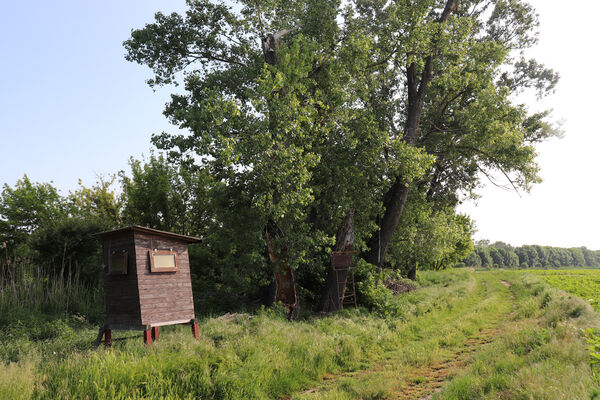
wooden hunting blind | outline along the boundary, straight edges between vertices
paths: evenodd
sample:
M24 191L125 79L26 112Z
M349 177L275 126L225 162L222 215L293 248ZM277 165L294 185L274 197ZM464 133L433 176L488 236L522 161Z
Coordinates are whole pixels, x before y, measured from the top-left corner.
M158 327L167 325L191 324L194 336L198 338L198 326L195 319L188 251L188 244L201 241L197 238L139 226L130 226L125 228L100 233L95 235L102 239L105 270L104 282L106 301L106 322L99 332L98 342L104 334L106 344L111 344L111 330L144 330L144 343L150 345L153 338L158 339Z

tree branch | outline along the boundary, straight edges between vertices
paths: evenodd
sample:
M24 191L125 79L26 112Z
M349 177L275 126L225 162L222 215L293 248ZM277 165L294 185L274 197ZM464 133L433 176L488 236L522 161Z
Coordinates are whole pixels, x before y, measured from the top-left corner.
M461 148L470 150L477 153L484 155L494 163L496 168L503 174L512 187L515 192L521 197L519 190L513 179L509 175L508 173L500 164L494 157L483 151L469 146L455 146L460 151ZM506 190L511 190L505 186L497 185L494 180L477 164L477 167L493 184Z
M225 58L218 56L212 54L207 52L189 52L190 56L194 58L186 64L183 69L191 64L191 63L200 59L204 59L210 61L216 61L225 63L232 64L244 67L246 66L245 64L236 60L229 58Z

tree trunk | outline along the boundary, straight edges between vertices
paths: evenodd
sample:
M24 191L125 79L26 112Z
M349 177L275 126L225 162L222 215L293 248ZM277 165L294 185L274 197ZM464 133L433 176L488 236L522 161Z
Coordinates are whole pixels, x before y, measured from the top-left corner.
M388 192L387 201L385 205L385 212L379 223L379 229L369 240L368 245L370 250L367 254L366 261L377 266L382 266L394 233L404 209L408 196L409 190L409 186L403 183L399 176Z
M348 273L348 269L334 269L333 264L330 264L325 284L321 298L321 311L328 312L342 309L343 305L340 294L343 295L346 287L346 282ZM336 243L333 250L337 252L346 251L352 251L354 240L354 223L353 218L354 214L354 210L350 209L343 220L336 237Z
M397 176L393 184L386 195L386 209L384 215L379 223L379 228L371 238L368 244L370 249L367 255L367 261L378 266L382 266L394 233L400 220L408 198L409 188L408 184L403 181L401 176ZM434 39L434 46L430 55L425 58L423 70L418 78L416 62L411 63L406 69L407 87L407 118L403 137L407 144L414 146L418 137L420 121L422 114L425 97L430 82L433 76L433 60L437 54L436 41ZM438 20L440 24L446 21L451 13L458 7L460 0L447 0L446 5Z
M412 280L415 281L416 281L416 277L417 265L415 262L412 267L408 272L407 277Z
M296 287L295 275L289 266L285 261L285 248L282 252L277 250L272 236L266 231L265 236L270 261L274 266L274 295L273 302L281 302L286 309L288 314L288 318L291 319L297 314L299 304Z

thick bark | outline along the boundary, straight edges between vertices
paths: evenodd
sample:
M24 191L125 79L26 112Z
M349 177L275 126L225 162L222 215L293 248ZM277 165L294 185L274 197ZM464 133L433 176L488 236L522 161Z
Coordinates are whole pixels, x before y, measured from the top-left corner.
M321 311L328 312L342 309L343 305L339 295L345 292L348 269L339 269L336 271L331 263L328 269L327 277L321 299ZM354 240L354 223L353 218L354 214L354 210L350 209L347 213L338 231L336 238L336 243L333 250L337 252L346 251L352 251Z
M401 176L398 176L386 195L385 212L379 223L379 229L374 234L369 242L370 251L367 255L367 261L378 266L382 266L394 233L400 220L408 198L409 185L403 181ZM407 115L404 133L404 139L407 144L415 146L418 137L420 122L425 98L429 84L433 76L433 62L437 51L435 44L431 54L425 58L423 69L418 77L416 64L412 63L406 69L407 87ZM461 0L448 0L437 23L445 22L458 5Z
M285 249L281 252L276 249L275 243L270 233L266 232L265 237L270 261L275 266L274 271L274 295L273 302L280 302L286 309L288 313L288 318L292 318L297 313L299 304L296 287L295 275L289 266L285 261Z
M268 64L274 65L277 64L277 51L280 47L281 39L286 35L294 31L298 30L298 27L293 27L295 28L283 30L273 34L269 34L264 38L262 40L263 53L265 60Z
M367 262L375 265L382 266L394 233L404 209L408 196L409 190L409 186L403 183L399 176L387 196L388 200L385 205L385 212L379 223L379 231L374 234L369 240L368 245L370 250L366 258Z

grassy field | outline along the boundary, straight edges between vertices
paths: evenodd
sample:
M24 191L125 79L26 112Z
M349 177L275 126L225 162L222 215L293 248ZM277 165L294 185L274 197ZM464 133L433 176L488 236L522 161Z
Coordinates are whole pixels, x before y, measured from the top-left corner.
M203 319L200 340L193 339L188 327L163 328L159 341L146 349L139 337L115 342L111 349L93 348L91 344L97 332L95 326L75 316L37 321L35 330L28 322L11 322L0 328L0 398L5 399L278 399L424 399L431 395L436 399L589 399L599 395L600 386L592 371L587 329L600 327L600 316L584 301L567 296L533 275L501 271L477 272L466 270L422 273L419 277L421 289L395 297L394 314L384 318L362 309L349 309L333 315L312 317L301 321L289 322L276 310ZM116 333L116 337L131 337L131 332Z

